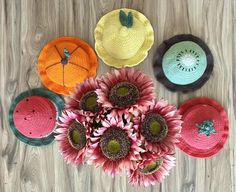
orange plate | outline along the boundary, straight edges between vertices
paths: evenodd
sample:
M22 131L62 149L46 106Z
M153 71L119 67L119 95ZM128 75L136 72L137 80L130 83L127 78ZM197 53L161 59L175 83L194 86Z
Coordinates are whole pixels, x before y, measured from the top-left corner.
M98 63L97 62L97 58L95 53L91 46L82 40L78 38L72 37L60 37L45 45L41 52L39 56L38 63L38 71L41 79L44 85L49 89L54 92L64 95L69 95L69 92L73 91L76 84L82 82L87 78L92 76L96 76L96 71ZM68 60L67 64L62 64L61 61L64 57L64 47L68 50L70 54L70 58Z

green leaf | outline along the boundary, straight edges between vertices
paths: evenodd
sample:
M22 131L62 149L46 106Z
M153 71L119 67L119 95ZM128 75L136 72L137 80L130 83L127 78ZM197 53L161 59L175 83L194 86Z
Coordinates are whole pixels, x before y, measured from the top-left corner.
M130 28L133 26L133 16L132 12L129 12L127 18L128 22L127 20L127 27Z
M133 25L133 17L132 12L129 12L127 16L126 13L122 10L120 10L119 15L119 19L122 26L126 26L127 28L131 28Z
M127 18L126 13L122 10L120 10L119 14L119 18L120 22L123 26L127 26Z
M67 60L70 58L70 54L68 50L69 49L64 48L64 55Z
M198 133L200 134L204 134L204 130L199 130Z
M200 134L205 134L208 138L211 134L215 134L216 132L215 128L214 127L214 122L211 120L206 120L201 123L199 124L196 124L196 128L197 126L200 130L197 132Z

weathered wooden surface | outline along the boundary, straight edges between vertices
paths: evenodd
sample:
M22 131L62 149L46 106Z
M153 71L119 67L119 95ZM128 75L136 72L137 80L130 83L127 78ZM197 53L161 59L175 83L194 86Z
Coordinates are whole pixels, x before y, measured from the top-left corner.
M236 39L236 2L232 0L111 0L0 0L0 88L1 92L0 109L1 124L0 131L0 151L1 155L0 164L0 192L28 192L35 191L46 192L50 191L73 192L81 191L104 192L112 191L119 192L131 191L194 192L236 192L235 141L236 134L235 127L235 112L234 107L236 103L236 71L235 67L236 55L235 49ZM64 164L56 143L46 147L40 148L27 146L17 140L9 129L7 119L8 112L11 101L21 92L41 85L36 69L37 57L44 44L56 37L64 35L77 36L94 45L93 30L99 18L107 12L119 7L126 7L136 9L142 12L150 19L155 31L155 43L147 59L137 67L153 77L152 68L152 57L157 47L163 40L180 33L191 33L202 38L209 46L212 51L215 61L215 67L212 77L201 90L188 94L179 94L169 92L161 85L155 81L156 89L159 98L164 97L174 104L178 104L186 99L196 96L207 96L212 97L221 102L228 112L230 121L230 137L223 151L213 158L205 160L191 158L177 150L177 167L173 169L170 175L162 184L146 188L130 187L125 176L112 179L100 170L90 166L76 167ZM110 71L109 67L100 62L98 74Z

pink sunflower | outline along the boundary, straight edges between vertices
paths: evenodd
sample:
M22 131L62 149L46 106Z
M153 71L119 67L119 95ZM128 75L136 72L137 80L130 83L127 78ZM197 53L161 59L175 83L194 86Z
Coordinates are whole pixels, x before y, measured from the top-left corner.
M113 176L116 174L121 174L122 169L126 169L135 168L136 161L140 159L140 152L144 151L139 147L141 144L137 137L135 132L133 134L132 123L124 125L122 119L117 116L112 118L108 121L106 120L102 121L102 127L94 131L93 136L91 136L90 152L91 156L87 163L96 165L96 167L100 165L102 166L104 171L108 173L109 175Z
M173 151L176 143L179 142L180 135L182 126L181 116L175 106L167 104L169 103L163 99L158 101L153 101L153 104L149 106L148 110L141 116L141 121L139 127L139 131L141 140L142 140L145 147L147 151L152 151L159 154L165 153L169 153Z
M141 110L151 103L155 96L154 91L154 85L151 78L146 75L140 71L132 68L123 68L119 70L115 70L111 73L104 75L99 82L99 89L97 89L98 101L104 108L113 109L117 109L119 114L127 113L127 111L136 113L135 110Z
M147 152L142 155L143 160L139 162L137 168L128 170L127 174L129 178L129 182L133 185L143 185L145 186L154 185L157 183L161 183L164 178L168 175L169 175L169 171L175 166L175 159L176 159L174 155L170 155L158 156L149 152Z
M76 114L70 111L65 111L59 119L61 121L58 123L59 127L55 131L57 135L55 137L56 139L59 143L59 151L60 149L62 155L67 163L72 163L76 165L83 164L85 161L85 156L86 158L90 137L90 130L86 128L85 124L83 123L84 121L84 117L78 114Z
M97 97L96 90L98 87L98 83L96 79L92 77L89 77L91 78L86 79L83 83L77 84L75 88L75 92L71 93L71 95L65 98L65 107L66 109L77 110L81 110L87 117L87 115L92 116L97 115L97 113L101 110L100 105L97 101Z

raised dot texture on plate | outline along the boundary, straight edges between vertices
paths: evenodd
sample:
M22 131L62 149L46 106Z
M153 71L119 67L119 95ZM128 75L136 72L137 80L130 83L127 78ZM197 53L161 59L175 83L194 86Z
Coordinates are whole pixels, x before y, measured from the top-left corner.
M30 145L37 146L46 145L51 143L54 139L54 131L57 126L56 121L62 110L64 106L63 99L57 95L47 90L42 88L34 89L22 93L15 98L12 103L9 112L8 120L9 120L10 127L13 132L18 139L23 142Z
M56 122L56 109L52 102L46 98L39 96L28 96L29 100L28 102L24 100L20 101L16 106L15 110L21 111L17 113L13 112L13 118L15 125L20 132L24 135L31 138L40 138L40 135L47 135L51 133L54 129ZM54 117L54 121L49 121L48 116L52 116ZM32 112L32 108L35 108L37 112L36 113ZM34 128L37 127L37 129Z

